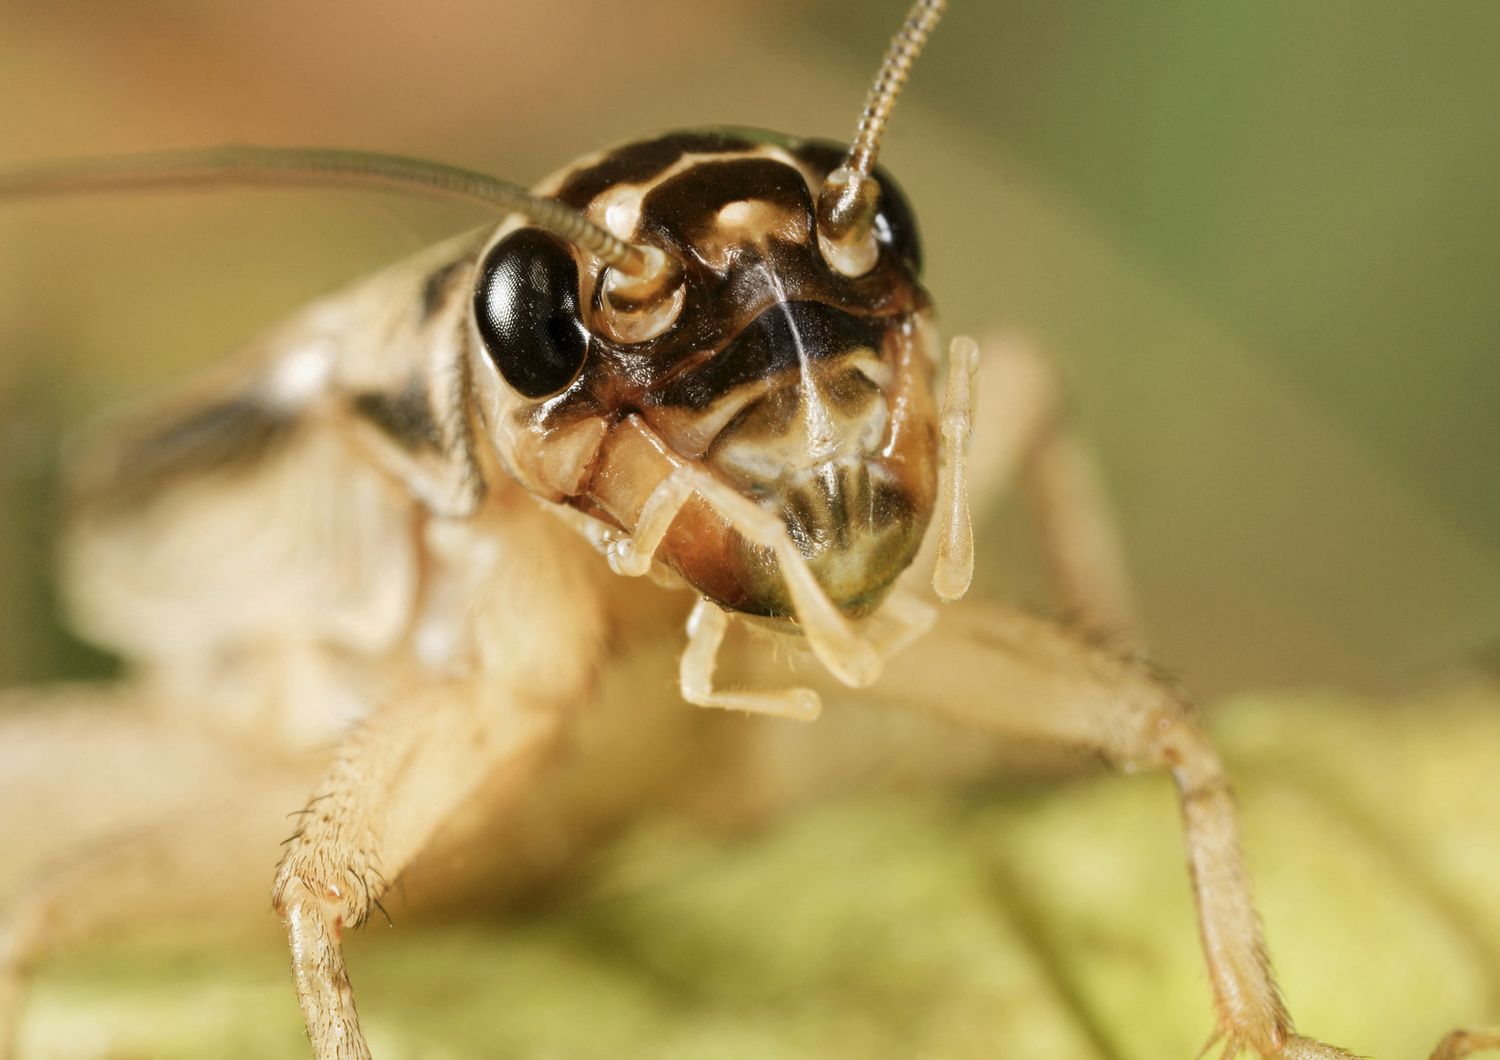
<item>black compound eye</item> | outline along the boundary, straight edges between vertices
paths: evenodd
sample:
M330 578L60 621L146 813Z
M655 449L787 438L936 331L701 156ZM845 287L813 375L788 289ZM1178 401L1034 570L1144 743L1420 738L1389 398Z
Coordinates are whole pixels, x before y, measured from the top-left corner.
M563 240L536 229L522 229L498 242L483 261L475 294L475 319L481 337L490 356L506 383L526 398L539 399L562 391L577 378L586 358L589 336L580 316L577 265Z
M881 188L881 198L875 224L877 239L908 262L914 274L920 275L923 263L921 243L914 212L902 189L884 169L877 167L874 174Z

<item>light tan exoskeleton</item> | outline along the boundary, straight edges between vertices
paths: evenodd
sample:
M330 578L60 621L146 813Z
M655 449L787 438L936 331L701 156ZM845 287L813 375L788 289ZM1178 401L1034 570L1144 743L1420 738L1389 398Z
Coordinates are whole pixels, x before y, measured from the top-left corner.
M538 789L573 799L559 828L581 842L654 791L740 783L775 746L753 743L731 715L690 729L653 727L654 697L618 679L634 649L687 619L679 689L689 704L813 721L821 687L858 687L994 734L1020 733L1093 749L1123 768L1169 770L1179 788L1200 927L1226 1055L1247 1047L1270 1057L1347 1057L1295 1032L1272 978L1250 894L1228 782L1189 705L1148 666L1024 613L964 603L937 613L904 572L929 567L939 597L961 597L972 565L967 495L990 496L1018 466L1052 500L1046 537L1061 596L1095 626L1127 626L1130 606L1082 454L1057 420L1041 363L1017 349L991 351L976 385L977 345L955 339L938 400L939 355L913 212L874 157L895 96L944 3L917 2L880 72L852 149L745 131L685 131L625 145L576 162L526 196L511 187L441 167L332 152L239 151L16 176L0 192L16 194L233 180L419 186L499 204L510 216L498 228L452 241L305 310L179 402L125 427L82 468L67 573L80 628L134 661L155 704L216 719L207 734L154 750L224 771L260 799L287 798L314 759L322 773L277 870L272 893L290 939L294 979L315 1056L367 1057L340 942L452 820L483 806L491 836L506 836L504 817ZM40 881L10 912L0 954L0 1035L14 1032L21 970L64 941L119 916L122 906L191 902L220 850L239 849L253 866L264 836L235 832L240 806L204 805L198 817L106 849ZM796 688L764 650L744 657L745 687L715 684L718 652L737 623L816 660ZM964 452L974 406L1001 423L967 469ZM931 565L917 556L935 514ZM635 755L655 766L649 780L625 761Z

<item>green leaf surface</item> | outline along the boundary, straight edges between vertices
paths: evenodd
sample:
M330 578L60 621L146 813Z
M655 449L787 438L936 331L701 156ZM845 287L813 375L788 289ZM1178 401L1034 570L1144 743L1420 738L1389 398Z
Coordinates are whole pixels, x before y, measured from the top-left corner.
M1162 778L1097 775L1057 784L847 799L786 819L748 839L724 840L669 821L645 822L608 849L589 878L546 910L497 922L375 924L350 940L351 961L363 1017L377 1057L390 1058L1029 1058L1190 1058L1212 1028L1171 787ZM1257 891L1282 984L1301 1029L1369 1057L1421 1058L1454 1026L1500 1021L1500 790L1500 694L1478 685L1389 704L1334 694L1241 696L1212 713L1214 727L1237 783ZM211 943L154 933L80 951L45 966L30 999L21 1046L25 1057L296 1057L306 1049L279 945L273 937Z

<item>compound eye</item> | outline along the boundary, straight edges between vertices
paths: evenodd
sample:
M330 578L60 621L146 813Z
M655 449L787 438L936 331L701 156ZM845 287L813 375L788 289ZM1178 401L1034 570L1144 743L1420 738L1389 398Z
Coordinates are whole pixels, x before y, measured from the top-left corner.
M920 276L923 263L922 247L914 212L902 189L883 168L877 167L874 174L881 190L879 210L875 218L875 237L901 259L907 262L913 274Z
M566 244L557 237L536 229L522 229L497 243L482 262L474 303L476 324L487 351L506 383L526 398L541 399L565 390L580 374L587 355L589 335L580 315L577 266Z

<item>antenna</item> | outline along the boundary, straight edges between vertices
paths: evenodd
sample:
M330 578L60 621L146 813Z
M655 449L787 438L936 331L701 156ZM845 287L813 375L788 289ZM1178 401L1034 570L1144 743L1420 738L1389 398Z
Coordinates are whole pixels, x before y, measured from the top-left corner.
M899 95L930 34L947 7L947 0L916 0L889 47L867 97L851 147L842 164L827 177L818 197L818 226L820 238L835 267L847 275L861 275L874 266L878 251L873 239L873 221L879 205L880 187L871 175L877 159L881 137Z
M506 213L517 213L590 253L631 278L635 285L652 288L673 271L673 264L659 248L628 243L590 221L585 215L557 200L535 196L520 186L469 170L414 158L353 150L243 146L233 145L203 150L139 154L67 161L0 173L0 200L39 196L122 192L216 186L323 186L417 193L483 204Z

